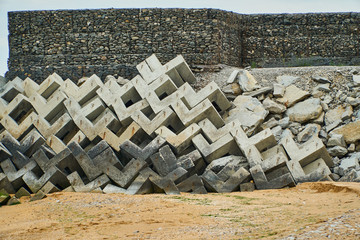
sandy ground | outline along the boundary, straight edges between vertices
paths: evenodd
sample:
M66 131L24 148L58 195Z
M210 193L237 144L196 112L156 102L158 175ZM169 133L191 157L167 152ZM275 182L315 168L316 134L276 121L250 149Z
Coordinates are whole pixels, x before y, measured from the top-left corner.
M337 183L325 182L323 183L305 183L289 189L229 193L200 195L184 194L171 196L158 194L130 196L119 194L81 193L55 193L40 201L30 202L25 198L21 198L22 204L11 206L4 206L0 208L0 239L136 239L326 239L360 239L360 183Z

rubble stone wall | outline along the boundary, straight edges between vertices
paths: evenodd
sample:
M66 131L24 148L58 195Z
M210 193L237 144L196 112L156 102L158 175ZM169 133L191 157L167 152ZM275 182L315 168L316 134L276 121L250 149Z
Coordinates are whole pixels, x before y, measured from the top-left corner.
M6 77L11 80L16 76L23 78L28 76L39 82L55 71L65 78L76 79L96 73L103 79L109 74L132 78L137 72L135 66L154 52L164 63L181 53L189 64L216 64L221 63L236 66L249 65L257 66L323 64L359 64L359 33L360 13L291 14L275 14L247 15L213 9L103 9L97 10L24 11L8 13L9 23L9 43L10 55Z

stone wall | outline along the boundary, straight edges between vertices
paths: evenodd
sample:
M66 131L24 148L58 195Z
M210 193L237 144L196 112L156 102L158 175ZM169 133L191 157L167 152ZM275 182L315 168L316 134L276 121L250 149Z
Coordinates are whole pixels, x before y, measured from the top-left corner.
M98 10L25 11L21 12L9 12L9 44L10 54L6 78L11 79L17 76L24 78L28 76L39 82L55 71L65 78L77 79L95 73L102 78L109 74L132 78L137 72L135 67L141 60L154 53L165 63L180 53L191 64L215 64L222 63L235 66L249 65L256 66L291 65L322 64L359 64L359 33L360 13L354 13L245 15L214 9L104 9Z

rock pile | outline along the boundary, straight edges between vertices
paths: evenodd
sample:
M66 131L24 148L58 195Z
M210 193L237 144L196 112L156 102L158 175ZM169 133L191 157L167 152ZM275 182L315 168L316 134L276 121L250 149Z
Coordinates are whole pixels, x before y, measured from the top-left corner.
M334 159L334 167L330 168L332 172L332 178L335 180L346 181L360 181L360 172L359 163L360 159L358 153L360 149L360 85L358 82L359 76L356 71L351 73L352 77L348 82L346 86L348 91L338 91L332 88L333 84L328 78L320 76L312 76L315 86L312 91L306 91L296 86L295 82L300 80L298 76L283 75L276 77L276 82L272 84L272 88L269 92L268 87L261 88L256 80L251 82L253 86L259 86L250 91L246 91L241 87L244 83L243 76L239 76L239 71L235 70L230 76L226 85L222 88L229 99L234 99L234 105L240 99L244 99L244 95L253 96L257 98L251 98L247 101L243 103L242 118L238 117L235 108L229 111L229 118L238 118L245 130L244 126L248 126L249 119L253 120L251 129L261 129L270 128L278 141L289 135L299 144L314 138L320 138L325 145L329 153ZM257 101L259 107L256 111L251 111L254 101ZM255 79L248 70L243 70L250 79ZM230 89L239 89L244 90L236 92L227 90ZM254 118L254 113L257 113L258 119Z
M0 94L0 121L1 125L0 142L0 189L19 195L35 193L38 199L53 191L72 191L83 192L96 191L111 193L141 194L155 192L174 194L181 192L197 193L243 191L255 189L281 188L294 185L300 182L350 178L358 178L358 154L350 155L347 161L334 163L321 139L330 137L326 144L333 144L329 151L334 156L343 156L342 151L358 151L359 131L348 131L360 121L353 121L354 114L345 109L341 113L341 119L349 123L340 127L336 126L328 131L324 130L330 125L321 126L324 118L336 123L337 117L325 114L326 103L289 83L287 87L280 83L272 88L261 88L254 77L246 70L232 74L229 84L237 85L244 94L237 96L233 102L229 101L219 87L213 81L197 93L191 86L196 79L183 58L179 56L164 65L153 55L137 66L140 74L130 80L108 76L104 84L96 75L80 80L78 86L68 79L64 80L54 73L39 85L29 78L23 80L16 78L6 84Z

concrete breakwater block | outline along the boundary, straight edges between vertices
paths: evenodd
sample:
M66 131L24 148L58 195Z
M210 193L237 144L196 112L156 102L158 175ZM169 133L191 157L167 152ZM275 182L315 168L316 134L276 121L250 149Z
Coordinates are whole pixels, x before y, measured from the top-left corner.
M128 81L119 82L114 78L109 78L104 84L97 75L82 79L77 85L69 79L65 80L55 73L51 75L39 85L28 78L24 80L16 78L5 85L0 93L0 188L4 188L8 193L34 193L42 196L55 191L97 192L135 194L155 193L178 194L182 192L200 193L215 192L230 192L256 188L261 189L280 188L306 181L317 181L331 178L332 159L320 139L312 138L298 147L290 135L285 137L278 143L271 129L243 131L247 129L238 118L225 120L228 110L237 111L238 107L231 109L232 105L215 82L211 82L199 91L195 91L190 84L197 80L184 60L180 55L164 65L153 55L137 66L140 74ZM234 114L239 117L242 112Z

